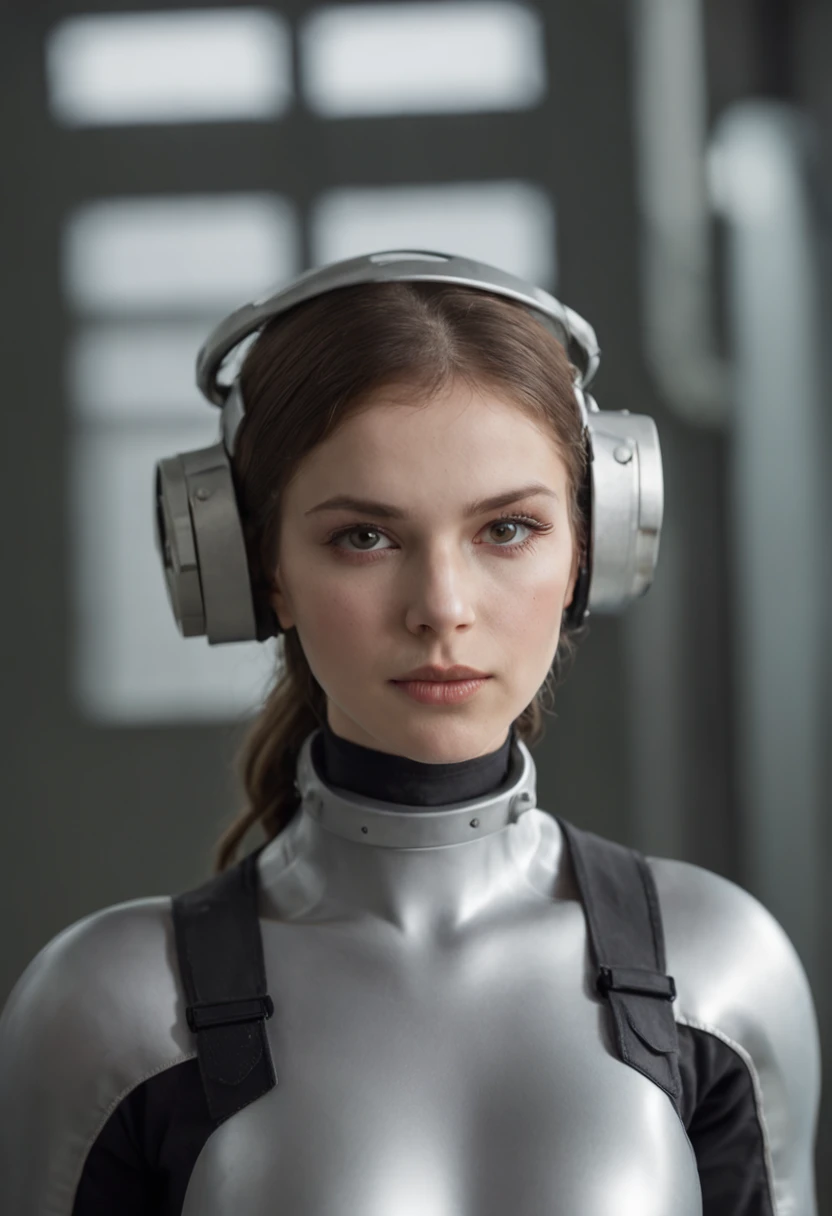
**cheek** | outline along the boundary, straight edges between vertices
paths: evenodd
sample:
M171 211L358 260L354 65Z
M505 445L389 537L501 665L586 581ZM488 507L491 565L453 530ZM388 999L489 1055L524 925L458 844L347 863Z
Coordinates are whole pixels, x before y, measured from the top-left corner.
M510 580L501 582L490 601L489 614L496 624L513 635L527 631L531 635L549 638L560 620L561 606L568 586L569 572L565 563L561 560L547 561L536 559L527 561L520 559L514 563L516 572Z
M520 581L513 596L500 600L500 616L492 627L493 633L506 639L507 651L511 653L510 667L514 669L518 689L540 680L542 674L551 664L559 642L562 621L563 605L568 590L569 572L562 563L548 563L538 566Z
M384 605L377 588L373 590L368 579L363 589L358 579L352 580L322 577L317 584L311 578L304 582L304 602L300 607L299 618L303 624L303 637L315 648L330 653L337 650L346 661L364 647L371 648L377 635L376 622L380 623Z

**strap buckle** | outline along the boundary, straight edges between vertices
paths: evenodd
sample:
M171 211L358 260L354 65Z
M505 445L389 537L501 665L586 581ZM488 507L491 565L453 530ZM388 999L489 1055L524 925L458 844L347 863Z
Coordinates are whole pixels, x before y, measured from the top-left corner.
M672 1001L676 998L677 992L673 977L656 971L641 968L601 966L598 971L597 990L605 996L611 991L626 992L655 997Z
M214 1003L198 1002L185 1008L188 1027L194 1032L209 1028L269 1019L275 1011L272 999L268 994L249 998L228 1000Z

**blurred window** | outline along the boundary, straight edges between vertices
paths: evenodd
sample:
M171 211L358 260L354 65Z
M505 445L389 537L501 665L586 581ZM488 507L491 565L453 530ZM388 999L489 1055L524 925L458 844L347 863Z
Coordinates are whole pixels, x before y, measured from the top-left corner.
M205 321L172 320L162 324L154 320L88 323L79 329L70 348L67 381L74 417L85 422L127 421L143 424L215 421L210 408L195 385L195 356L206 336Z
M222 720L248 714L261 697L276 663L274 643L209 647L204 638L182 639L168 604L154 536L153 473L157 459L217 442L219 413L200 396L194 380L195 355L210 329L231 308L268 292L297 273L298 236L292 208L284 198L260 196L96 202L69 216L64 232L64 290L77 312L78 326L68 349L66 381L74 419L70 481L75 609L74 687L84 713L96 720L122 723Z
M292 104L291 33L286 20L267 8L227 9L69 16L51 29L46 42L46 74L51 112L61 123L72 126L205 121L273 118Z
M87 205L70 218L64 247L66 284L73 304L82 309L155 311L194 307L223 309L237 305L258 294L264 284L288 277L295 259L294 210L285 199L264 195L106 200Z
M328 117L363 116L381 114L524 109L536 105L546 93L546 70L542 25L538 12L517 3L473 2L360 4L325 8L308 16L300 28L301 75L304 98L313 110Z
M555 215L548 193L530 183L517 181L428 186L347 188L327 192L314 205L310 222L310 241L314 263L321 264L386 248L413 248L455 253L493 264L549 288L555 281Z

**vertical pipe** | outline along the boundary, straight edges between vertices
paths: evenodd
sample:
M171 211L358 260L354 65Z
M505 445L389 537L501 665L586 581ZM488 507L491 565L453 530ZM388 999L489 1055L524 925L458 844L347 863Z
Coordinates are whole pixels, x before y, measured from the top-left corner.
M712 325L711 224L705 164L707 102L702 0L631 0L636 170L641 235L642 321L646 361L664 402L683 423L717 431L725 425L728 401L726 373L717 354ZM633 757L634 843L649 852L676 857L685 856L685 816L692 735L685 672L687 613L684 505L678 492L678 472L686 458L681 427L668 427L660 434L668 489L659 569L649 595L630 609L623 624L631 699L627 730Z
M724 425L728 403L725 369L718 355L713 331L711 234L705 155L707 136L707 99L702 0L632 0L633 77L638 197L642 235L641 248L645 353L663 398L680 417L699 427L718 428Z
M820 297L816 238L807 189L807 129L797 113L781 103L761 101L735 105L719 122L712 145L711 172L714 200L727 225L727 301L734 352L731 526L735 558L737 737L745 883L777 917L791 937L814 984L821 982L821 910L822 826L825 739L823 661L826 650L824 619L826 550L830 542L824 491Z

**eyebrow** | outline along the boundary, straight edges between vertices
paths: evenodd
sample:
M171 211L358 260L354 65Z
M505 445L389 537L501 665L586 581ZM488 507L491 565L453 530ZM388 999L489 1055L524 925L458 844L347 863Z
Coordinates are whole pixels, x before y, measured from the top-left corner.
M407 513L400 508L388 504L346 495L339 495L328 499L309 510L304 514L309 515L319 512L344 508L381 518L398 519L407 519ZM534 482L525 486L482 499L475 500L466 504L463 509L464 517L469 518L514 503L531 496L541 494L557 499L559 495L542 483Z

